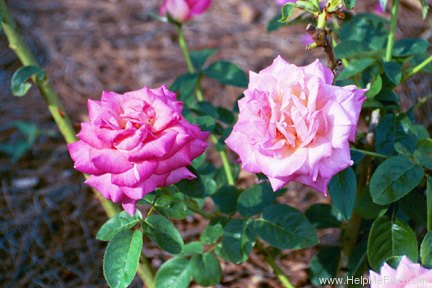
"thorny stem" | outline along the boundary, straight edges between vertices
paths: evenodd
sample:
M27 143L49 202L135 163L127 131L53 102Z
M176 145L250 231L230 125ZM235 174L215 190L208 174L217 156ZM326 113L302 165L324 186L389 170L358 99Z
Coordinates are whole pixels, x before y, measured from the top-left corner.
M271 268L279 280L283 285L286 288L295 288L295 287L291 282L288 277L285 273L278 265L276 262L275 258L269 253L266 250L261 243L257 241L256 244L257 249L262 253L263 253L265 260L267 263Z
M44 79L39 79L36 77L31 77L43 97L54 120L67 143L72 143L78 140L71 121L57 95L52 85L47 77ZM40 66L21 35L18 31L16 24L8 9L4 0L0 0L0 21L9 43L9 46L18 57L24 66ZM141 257L142 261L138 268L138 274L144 283L149 288L154 288L154 275L151 266L145 257ZM107 216L110 218L116 215L118 211L117 207L93 189L97 198L101 204ZM89 176L83 175L87 178Z
M391 15L391 19L390 28L387 45L386 50L385 61L391 61L394 43L395 38L395 34L397 22L397 17L399 8L399 4L400 0L393 0L392 2Z
M176 23L178 38L179 45L181 49L188 68L189 73L194 73L195 71L191 60L190 55L185 38L183 33L182 24ZM224 171L226 175L228 184L232 185L236 184L234 179L232 170L228 160L227 153L223 150L220 151L218 151L220 157L223 165ZM201 87L201 77L199 77L196 87L196 95L198 102L202 102L204 100ZM218 141L217 137L212 134L211 137L212 142L216 145Z

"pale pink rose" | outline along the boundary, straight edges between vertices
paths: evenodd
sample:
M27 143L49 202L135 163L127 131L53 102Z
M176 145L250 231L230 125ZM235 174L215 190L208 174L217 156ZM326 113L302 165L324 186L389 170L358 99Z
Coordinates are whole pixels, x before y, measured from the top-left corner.
M333 77L332 71L323 65L317 60L308 66L300 67L288 63L278 55L271 66L257 73L250 72L250 79L248 88L245 92L245 97L238 102L240 111L238 121L235 125L231 134L226 140L226 144L239 155L239 159L244 169L252 173L263 173L268 177L274 190L281 188L290 181L296 181L312 187L326 195L327 185L333 176L353 163L350 158L349 141L355 141L356 128L362 104L365 100L364 94L366 90L359 90L353 85L342 87L332 85Z
M204 13L208 9L211 4L212 0L164 0L160 9L160 13L163 17L168 13L171 17L177 21L182 22L188 21L193 17Z
M275 0L277 3L278 4L281 6L285 5L287 3L294 3L297 1L295 0Z
M155 188L173 184L183 179L191 179L196 177L185 167L191 164L192 160L204 152L207 146L206 140L208 132L202 132L198 126L190 124L182 115L182 102L176 101L176 95L164 86L157 89L144 88L140 90L119 94L112 92L103 92L101 101L88 100L89 121L81 123L81 130L77 136L81 140L68 145L70 154L75 163L74 167L81 172L91 175L85 183L98 190L105 198L122 204L123 208L132 216L135 212L135 204L146 194L152 192Z
M416 263L414 264L407 256L403 256L397 268L394 269L386 263L382 266L380 270L380 274L370 271L370 279L371 288L432 288L432 270L429 270Z

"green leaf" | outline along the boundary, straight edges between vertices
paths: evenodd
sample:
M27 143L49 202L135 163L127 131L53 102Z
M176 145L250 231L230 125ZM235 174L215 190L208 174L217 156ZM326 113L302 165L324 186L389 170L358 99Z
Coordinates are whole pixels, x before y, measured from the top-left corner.
M337 80L343 80L351 77L361 72L367 68L375 63L375 60L370 58L366 58L362 59L350 62L349 66L348 66L338 75Z
M208 244L208 245L216 243L217 240L219 239L223 232L223 226L219 223L214 223L216 224L207 226L200 236L200 241L204 243L204 244Z
M216 125L216 123L214 119L210 116L206 115L205 116L201 116L195 117L190 121L192 124L198 124L201 130L211 132L215 129Z
M334 206L326 204L314 204L305 211L305 215L313 226L317 229L336 228L340 227L341 221L341 215Z
M282 16L282 14L279 14L275 16L268 22L267 27L267 32L272 32L277 30L285 25L284 23L279 22L279 18L280 20Z
M367 254L367 241L363 241L356 244L353 249L349 258L347 268L349 277L350 276L359 277L364 274L364 273L368 268L368 266L366 262Z
M385 261L393 257L406 255L407 257L416 262L418 258L418 245L415 233L408 225L399 220L391 221L388 216L383 216L376 219L373 224L369 235L367 252L370 266L376 271L378 271Z
M255 225L255 229L259 237L267 242L274 247L281 249L300 249L312 246L318 243L318 239L316 235L315 230L311 224L301 212L289 206L278 204L266 207L264 211L261 219L256 220Z
M347 40L339 43L334 49L337 57L340 58L349 58L363 56L367 55L369 53L370 49L368 45L368 42L352 40Z
M262 212L264 208L271 204L275 200L276 196L271 187L267 184L260 184L248 189L241 193L238 199L237 205L237 209L242 216L248 217Z
M354 8L356 4L356 0L344 0L344 3L347 9L352 9Z
M183 257L178 256L169 260L162 265L158 270L155 278L156 288L166 288L170 287L181 288L188 288L191 280L191 273L190 264L189 260Z
M382 117L377 127L375 139L375 149L379 154L390 155L393 153L394 149L395 138L394 129L395 131L394 124L394 114L387 114Z
M209 252L202 255L193 255L191 262L192 276L198 284L205 287L212 286L219 284L221 280L222 276L222 270L219 261L216 256L212 253Z
M350 220L352 212L354 208L356 198L357 188L356 176L352 168L349 167L335 175L331 180L328 186L329 191L335 206L341 213L346 220Z
M368 188L366 188L366 190L360 193L355 205L355 210L362 218L369 219L374 219L381 216L385 214L387 210L387 206L381 206L374 203L370 194L368 190Z
M205 188L201 179L196 171L196 170L191 167L187 168L193 172L198 177L191 180L185 179L175 184L175 185L180 192L190 197L199 198L204 198L205 196Z
M428 15L429 6L426 0L419 0L421 4L422 8L422 18L425 19L426 19L427 13Z
M176 219L183 219L188 216L192 214L192 210L189 210L184 199L184 195L180 193L173 194L175 195L169 194L163 194L157 197L154 205L157 211L163 215L169 218Z
M244 71L240 69L237 65L226 61L219 61L212 64L203 71L207 76L212 78L226 85L230 85L238 87L247 87L248 83L248 79Z
M209 176L202 176L201 179L205 188L205 195L208 196L213 195L217 190L217 184L213 177Z
M343 23L340 33L341 42L351 40L362 42L368 44L368 49L365 51L382 51L383 52L387 42L388 36L388 32L386 26L388 20L382 17L373 14L367 13L360 13L351 18L352 19Z
M217 51L217 49L210 48L212 49L207 49L192 51L190 53L190 57L194 67L197 71L201 70L208 58L214 55Z
M172 254L178 254L182 252L184 243L180 233L176 228L169 220L162 216L153 214L144 219L144 221L142 225L144 234L150 238L154 242L162 249Z
M426 195L427 207L427 231L430 232L432 231L432 176L429 176L427 179Z
M427 207L424 195L421 193L414 192L408 194L399 201L399 206L403 213L411 219L417 224L426 225L427 217Z
M365 95L366 95L366 97L371 99L375 97L375 96L379 94L382 88L382 79L380 75L376 75L368 85L368 90Z
M383 65L384 71L389 80L396 85L398 85L400 82L402 78L402 65L398 63L394 62L384 62Z
M233 263L238 264L247 261L252 250L255 244L256 238L256 234L253 228L253 222L240 219L232 219L225 225L222 238L221 244L216 251L222 258Z
M143 236L140 230L131 231L129 230L124 230L115 236L109 243L105 252L103 263L103 272L108 285L112 288L123 288L129 285L137 272L139 259L141 252L143 241Z
M415 38L404 38L406 39L402 39L395 42L392 54L395 57L404 57L414 55L416 55L424 52L427 51L430 45L429 44L426 40Z
M432 232L428 232L423 239L423 240L420 247L420 255L421 261L423 266L427 268L432 268Z
M312 284L316 286L322 285L322 279L331 278L335 278L339 262L340 256L340 247L325 247L316 255L312 259L310 264L311 280Z
M46 78L46 74L42 68L37 66L22 66L15 72L12 78L11 83L11 89L14 96L18 96L20 97L25 95L31 87L31 84L27 82L30 78L34 76L40 81Z
M199 78L199 74L197 73L187 73L177 77L174 82L170 87L170 90L177 92L179 95L178 99L184 102L188 105L192 105L195 101L195 89L197 85L197 82Z
M371 179L370 186L371 195L374 202L380 205L386 205L398 200L414 189L421 181L424 175L423 169L404 156L397 156L386 160L378 166Z
M227 214L233 214L236 212L237 206L237 200L239 196L240 192L235 186L225 185L223 185L218 191L211 196L211 197L213 201L221 212Z
M290 21L288 20L296 7L294 3L286 3L281 9L281 17L278 21L278 22L283 23Z
M198 254L202 254L204 250L204 247L202 243L198 241L194 241L185 245L183 249L182 255L187 256L192 256Z
M235 120L235 116L234 116L233 112L223 107L217 107L217 111L219 116L218 119L227 124L230 125L234 124Z
M417 147L413 155L416 162L420 165L428 169L432 170L432 139L419 139L417 143Z
M96 239L103 241L109 241L116 235L122 231L127 230L131 228L141 222L142 217L141 213L137 210L136 214L132 218L128 213L124 211L121 212L109 220L101 227L96 236Z

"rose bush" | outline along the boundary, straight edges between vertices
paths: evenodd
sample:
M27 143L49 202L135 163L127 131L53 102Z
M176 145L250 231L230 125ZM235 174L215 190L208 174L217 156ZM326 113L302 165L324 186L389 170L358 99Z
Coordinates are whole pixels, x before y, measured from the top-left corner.
M210 7L212 0L164 0L160 9L160 14L163 16L167 15L167 13L174 19L180 22L184 22L190 20L194 16L200 15L206 11Z
M144 88L140 90L119 94L112 92L104 92L100 101L88 100L89 121L81 123L81 130L77 136L81 140L68 145L70 154L75 163L74 167L80 171L91 175L85 183L96 189L106 198L122 204L123 208L132 216L135 212L135 204L146 194L151 192L157 187L170 185L184 179L191 179L196 177L185 167L191 164L192 160L204 152L207 146L206 140L208 132L202 132L198 126L190 124L182 115L182 103L176 100L176 95L164 86L157 89Z
M381 267L379 275L371 270L370 273L370 278L371 288L432 288L432 271L421 266L420 264L414 263L407 257L403 256L397 268L394 269L386 263Z
M329 68L325 67L317 60L308 66L298 67L287 62L279 56L274 61L272 65L258 73L250 72L250 82L244 98L239 101L240 114L231 134L226 140L228 147L238 154L243 168L252 173L263 173L268 177L274 190L279 189L290 181L296 181L314 188L326 195L327 185L333 176L342 170L352 165L349 147L349 141L354 141L358 119L362 105L365 100L363 89L358 89L353 85L342 87L332 85L333 79L333 73Z

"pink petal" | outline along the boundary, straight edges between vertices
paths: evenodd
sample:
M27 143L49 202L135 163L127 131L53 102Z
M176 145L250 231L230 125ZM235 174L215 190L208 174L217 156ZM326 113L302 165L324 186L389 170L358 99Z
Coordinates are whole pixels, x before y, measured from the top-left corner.
M125 155L118 151L113 149L107 149L97 150L93 149L90 154L90 159L93 163L95 167L102 171L106 173L116 173L116 174L125 172L133 167L133 163L129 161Z
M104 174L104 172L96 167L90 160L90 153L91 147L82 141L78 141L68 145L69 152L74 163L74 168L83 173L98 175Z

